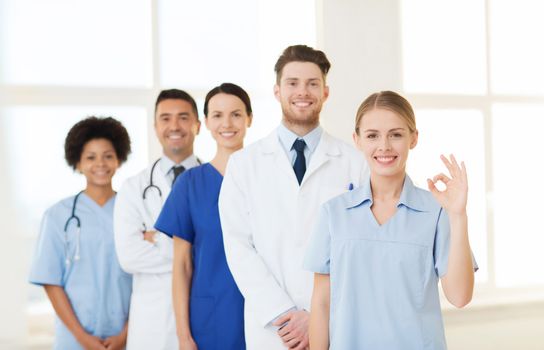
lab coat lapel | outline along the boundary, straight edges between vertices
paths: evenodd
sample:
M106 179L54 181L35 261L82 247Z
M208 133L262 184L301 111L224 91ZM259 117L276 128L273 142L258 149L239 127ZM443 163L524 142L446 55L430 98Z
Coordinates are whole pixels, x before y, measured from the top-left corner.
M341 151L337 144L333 143L330 135L323 131L321 138L315 151L311 159L307 170L305 174L301 185L305 185L303 184L324 165L332 158L340 157Z
M271 157L273 160L274 167L281 170L281 173L287 177L291 181L298 184L295 173L285 152L280 143L278 134L276 130L264 139L262 151L263 156L267 157Z

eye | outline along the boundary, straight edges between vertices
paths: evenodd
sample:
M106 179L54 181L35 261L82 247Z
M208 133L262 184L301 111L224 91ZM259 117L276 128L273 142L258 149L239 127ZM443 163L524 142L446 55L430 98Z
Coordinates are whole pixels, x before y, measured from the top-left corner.
M235 117L240 117L243 115L241 113L237 112L233 114Z
M220 118L221 116L222 115L218 113L214 113L213 115L212 113L212 118Z
M403 136L403 134L401 133L395 133L391 134L391 137L394 138L402 138Z
M310 85L312 87L318 87L319 85L319 83L317 82L311 82Z
M375 139L379 136L378 135L374 133L370 133L366 135L366 138L371 139Z

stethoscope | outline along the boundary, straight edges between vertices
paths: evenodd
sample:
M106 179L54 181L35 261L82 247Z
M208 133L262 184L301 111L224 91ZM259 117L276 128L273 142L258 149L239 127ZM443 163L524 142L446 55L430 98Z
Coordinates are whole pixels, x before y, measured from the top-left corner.
M155 169L158 163L160 162L161 158L158 158L153 164L150 173L149 180L149 184L143 189L142 193L142 197L144 205L144 209L146 210L149 215L151 213L150 212L147 207L146 202L147 197L146 196L148 191L155 190L158 194L159 198L162 203L162 192L160 188L156 185L154 183L153 178ZM143 224L143 232L147 231L147 228L144 222ZM202 163L200 159L196 158L198 165L201 165Z
M67 220L64 227L64 234L65 242L64 246L65 260L65 264L68 266L74 261L80 260L80 247L81 225L81 221L79 217L75 214L77 203L79 196L85 191L80 191L74 198L72 208L71 216ZM75 251L71 259L69 256L68 237L68 226L73 219L76 224L76 240Z

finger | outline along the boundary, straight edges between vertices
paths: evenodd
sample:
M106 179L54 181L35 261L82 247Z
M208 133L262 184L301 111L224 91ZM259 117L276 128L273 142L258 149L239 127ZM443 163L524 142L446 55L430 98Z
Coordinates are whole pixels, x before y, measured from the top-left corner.
M466 168L464 161L462 162L461 163L461 170L462 178L466 184L467 182L468 184L468 180Z
M289 312L281 316L275 321L273 323L274 327L275 326L281 327L283 324L288 322L291 318L291 312Z
M280 337L283 337L290 333L291 329L291 327L288 327L288 323L286 326L280 328L277 332Z
M308 339L305 337L302 341L293 348L291 349L296 350L302 350L307 349L307 348L309 344Z
M429 191L433 193L438 192L438 190L435 185L433 181L431 179L427 179L427 183Z
M293 339L286 343L285 344L289 349L293 349L297 347L300 343L300 340L296 338Z
M452 165L450 161L449 161L447 157L442 154L441 153L440 157L442 161L450 173L452 172Z
M286 347L290 347L297 343L296 338L290 334L287 334L281 338L282 340L282 341Z
M450 178L443 173L441 173L433 177L433 182L436 183L439 181L440 181L447 185L451 180Z
M451 175L461 175L461 170L459 165L454 155L452 154L451 153L450 157L452 165L453 170L456 172Z

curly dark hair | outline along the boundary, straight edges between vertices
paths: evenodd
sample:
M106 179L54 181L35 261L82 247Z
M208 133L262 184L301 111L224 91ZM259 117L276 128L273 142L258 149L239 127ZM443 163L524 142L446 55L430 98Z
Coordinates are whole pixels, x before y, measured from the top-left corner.
M121 122L111 117L100 117L90 116L76 123L69 131L65 140L65 158L68 164L75 170L80 160L84 146L90 141L96 139L105 139L110 141L114 148L118 159L121 164L127 160L128 156L131 152L131 141L128 132Z

